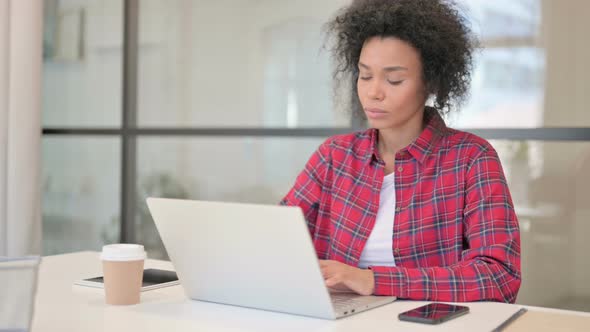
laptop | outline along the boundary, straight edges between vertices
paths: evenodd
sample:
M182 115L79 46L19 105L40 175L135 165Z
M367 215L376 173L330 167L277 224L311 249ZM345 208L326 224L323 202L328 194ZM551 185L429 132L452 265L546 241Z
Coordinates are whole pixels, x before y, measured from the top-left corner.
M147 203L165 247L187 295L190 299L327 319L336 319L354 314L393 302L396 297L364 296L346 292L331 292L325 285L315 250L301 208L295 207L155 198L148 198Z
M0 331L4 331L25 332L31 329L34 312L34 308L37 285L37 280L38 268L41 260L40 256L8 257L0 256Z

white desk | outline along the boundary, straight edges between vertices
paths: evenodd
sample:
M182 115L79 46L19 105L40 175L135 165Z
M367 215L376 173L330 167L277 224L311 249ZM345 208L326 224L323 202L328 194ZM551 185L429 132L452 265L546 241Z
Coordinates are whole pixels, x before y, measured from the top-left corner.
M109 306L104 304L104 294L102 290L72 285L75 280L101 275L101 265L97 252L83 252L71 254L44 257L41 264L32 332L55 331L63 332L72 331L209 331L368 331L467 331L490 330L500 323L490 316L491 311L513 311L516 306L499 303L469 303L471 313L438 326L401 322L396 318L398 313L418 306L427 302L400 301L336 321L331 321L252 309L188 300L181 286L168 287L142 293L140 305L130 306ZM529 311L504 331L554 331L557 326L559 331L578 331L590 328L590 313L529 307ZM147 260L145 266L172 270L171 262Z

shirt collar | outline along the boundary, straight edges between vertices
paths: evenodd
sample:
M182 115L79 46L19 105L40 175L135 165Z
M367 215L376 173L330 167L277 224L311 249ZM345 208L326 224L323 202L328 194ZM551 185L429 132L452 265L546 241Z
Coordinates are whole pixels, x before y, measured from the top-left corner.
M406 151L420 163L421 165L439 142L441 138L448 134L449 130L444 121L436 109L426 106L424 113L424 122L426 125L421 133L413 142L399 152L404 152ZM376 160L380 160L377 146L378 136L378 130L374 128L369 129L370 143L370 156L366 161Z

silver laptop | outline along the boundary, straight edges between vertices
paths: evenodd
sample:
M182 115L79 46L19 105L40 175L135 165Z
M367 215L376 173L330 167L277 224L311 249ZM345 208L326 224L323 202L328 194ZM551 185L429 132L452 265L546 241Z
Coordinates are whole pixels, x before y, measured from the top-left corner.
M332 293L325 285L314 248L301 209L293 207L198 201L156 198L148 198L147 203L163 242L187 295L191 299L329 319L334 319L350 315L393 302L396 297L362 296L351 293Z
M30 331L34 312L34 306L37 287L37 282L38 268L41 260L40 256L11 257L0 257L0 331L13 332L23 332Z

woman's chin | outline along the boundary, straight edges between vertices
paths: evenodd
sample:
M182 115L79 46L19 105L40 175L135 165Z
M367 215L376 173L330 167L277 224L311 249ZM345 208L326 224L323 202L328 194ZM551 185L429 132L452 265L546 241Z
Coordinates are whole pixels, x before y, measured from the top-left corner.
M386 129L392 127L391 123L387 122L388 121L383 121L371 119L368 119L368 124L370 128L378 129Z

